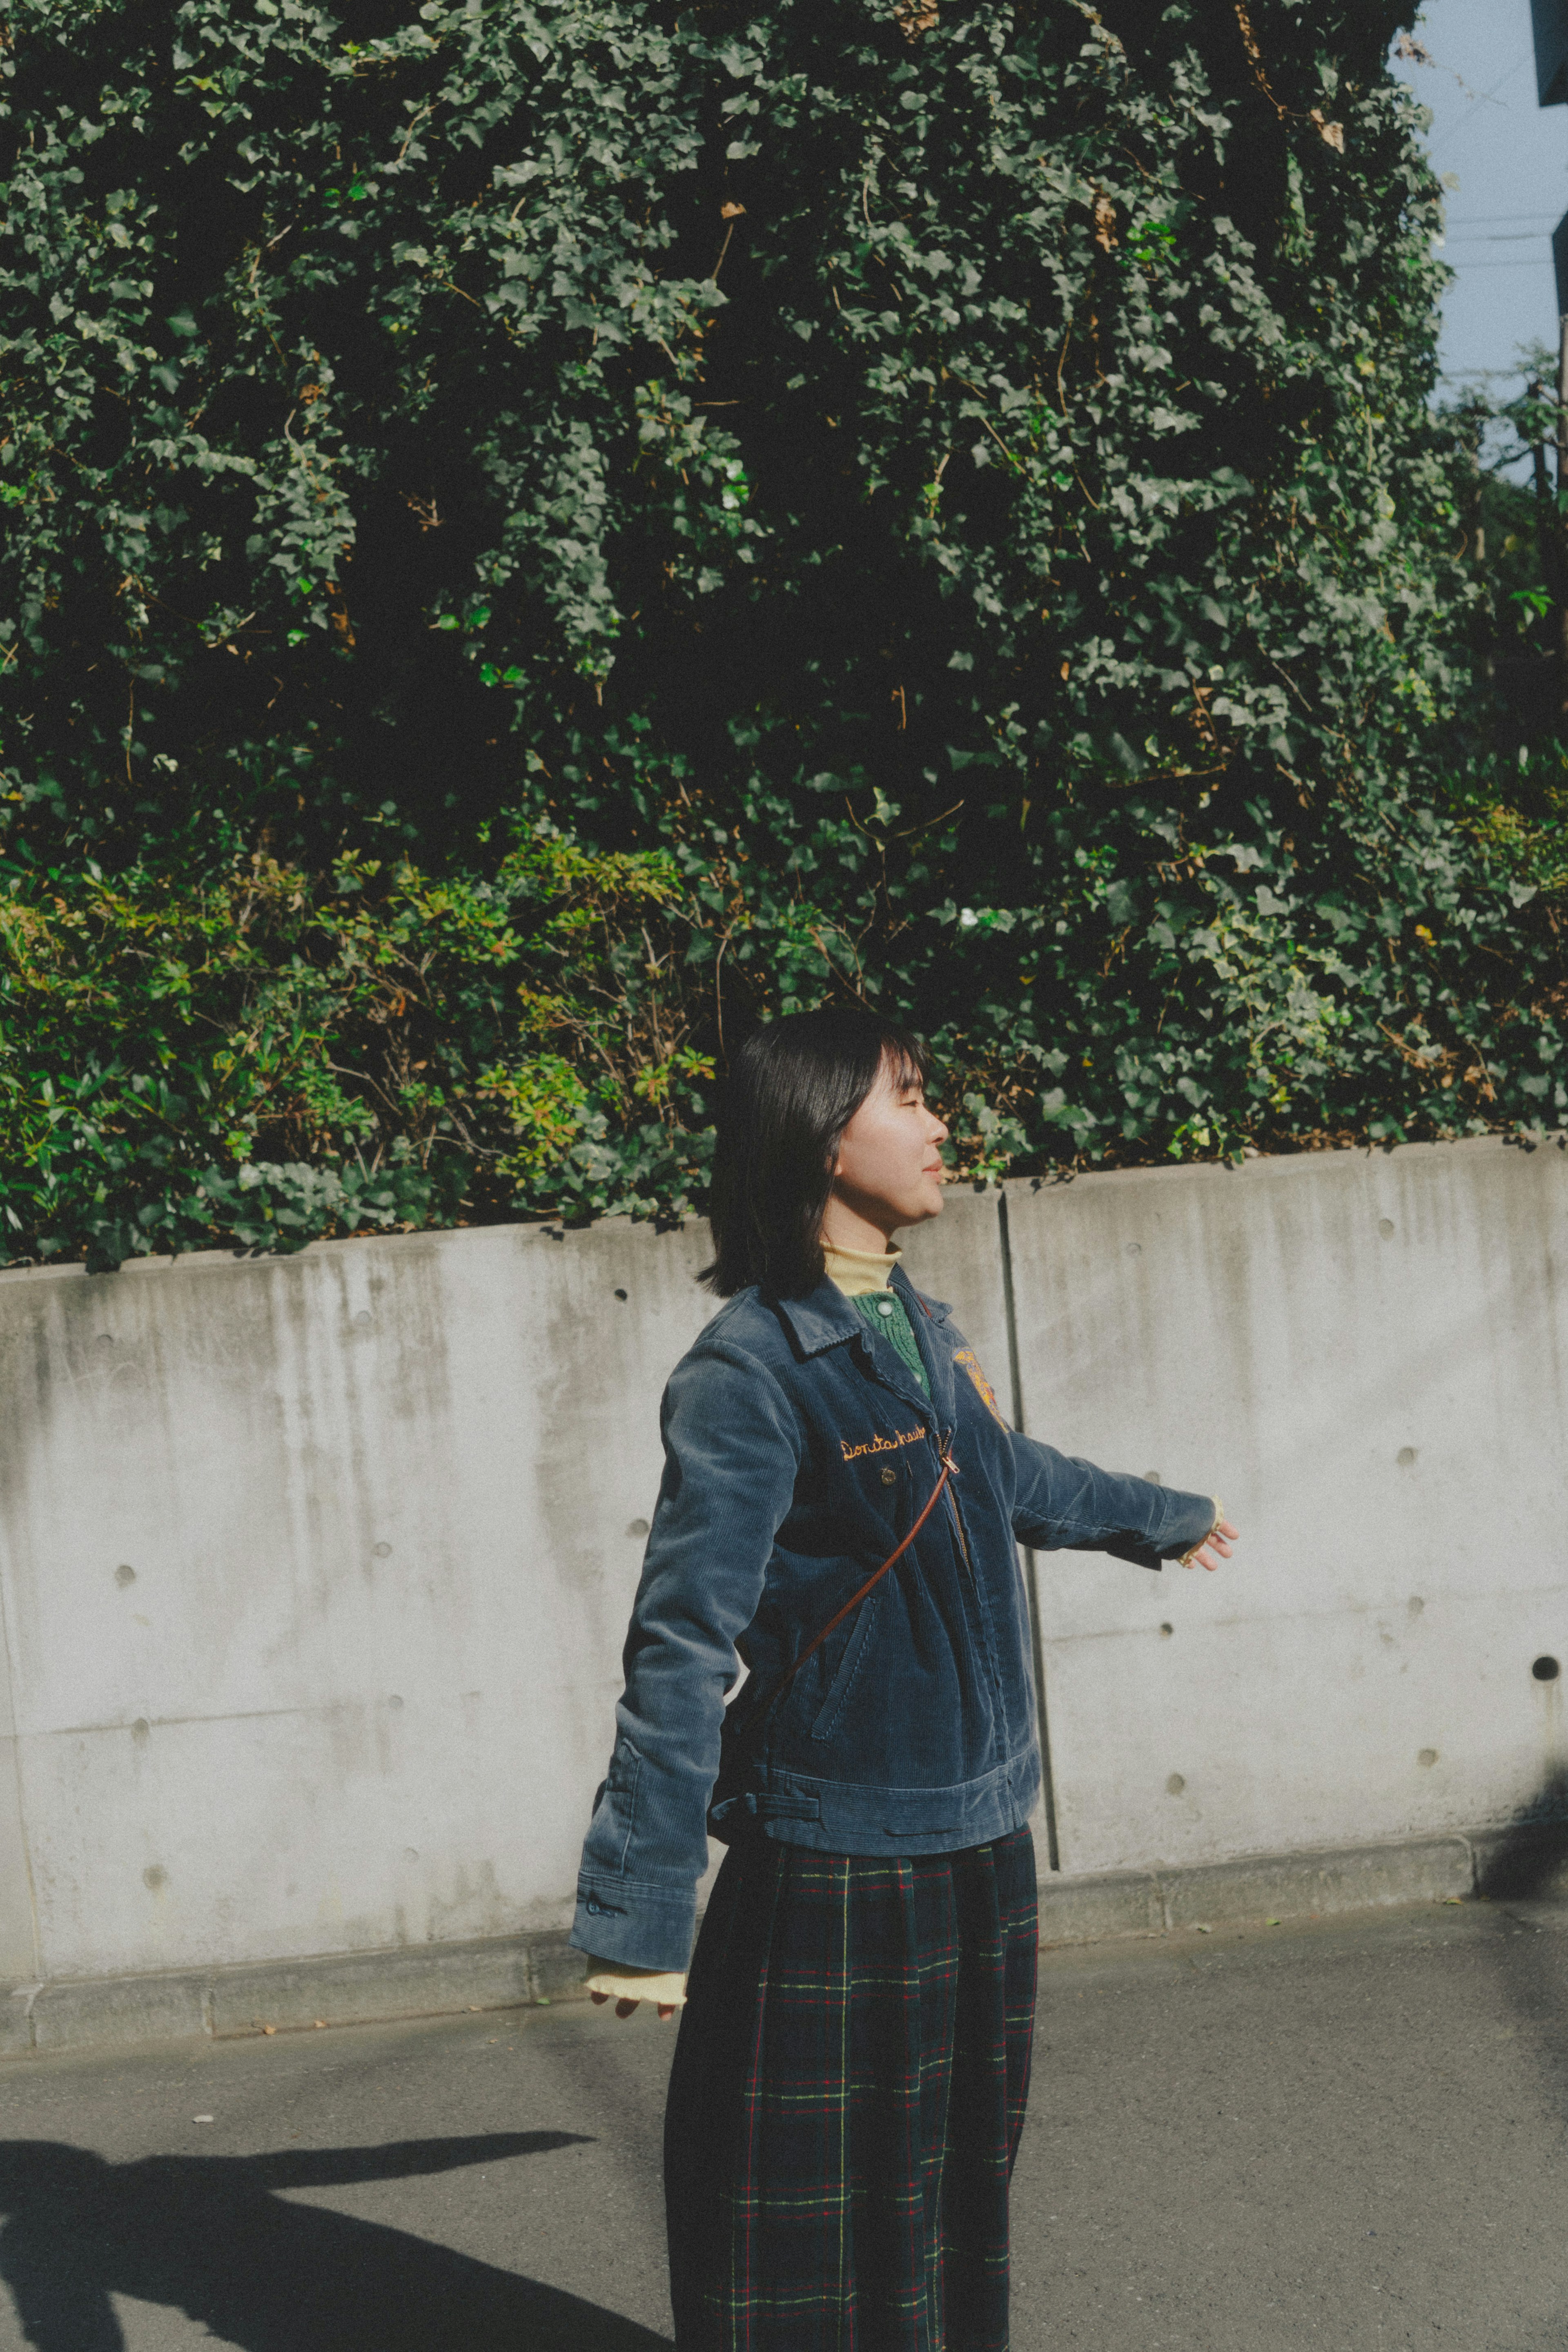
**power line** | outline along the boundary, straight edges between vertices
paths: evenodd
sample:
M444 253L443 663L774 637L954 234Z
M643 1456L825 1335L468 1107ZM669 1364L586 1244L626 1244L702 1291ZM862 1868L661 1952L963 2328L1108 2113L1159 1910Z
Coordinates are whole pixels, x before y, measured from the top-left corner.
M1490 100L1531 58L1533 48L1526 48L1490 88L1473 100L1452 127L1433 146L1429 152L1435 155L1449 143L1458 133L1469 126L1479 107Z

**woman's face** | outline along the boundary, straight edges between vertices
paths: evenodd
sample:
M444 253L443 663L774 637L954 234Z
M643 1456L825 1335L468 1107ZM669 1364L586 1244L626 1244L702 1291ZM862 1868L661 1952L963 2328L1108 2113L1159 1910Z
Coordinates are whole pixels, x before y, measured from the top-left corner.
M873 1088L843 1131L832 1184L833 1200L887 1238L900 1227L920 1223L940 1213L945 1172L938 1148L949 1133L946 1125L926 1104L919 1081L908 1086L896 1085L889 1062L884 1059Z

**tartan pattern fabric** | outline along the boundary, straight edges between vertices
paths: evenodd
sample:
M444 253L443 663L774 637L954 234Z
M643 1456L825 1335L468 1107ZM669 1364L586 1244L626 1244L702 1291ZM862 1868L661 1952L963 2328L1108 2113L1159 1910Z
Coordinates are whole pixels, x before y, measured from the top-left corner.
M1007 2352L1009 2338L1009 2183L1025 2114L1035 2001L1038 1934L1033 1841L1025 1829L987 1845L946 1854L883 1860L814 1853L758 1835L733 1845L723 1864L695 1953L666 2110L664 2178L678 2352Z

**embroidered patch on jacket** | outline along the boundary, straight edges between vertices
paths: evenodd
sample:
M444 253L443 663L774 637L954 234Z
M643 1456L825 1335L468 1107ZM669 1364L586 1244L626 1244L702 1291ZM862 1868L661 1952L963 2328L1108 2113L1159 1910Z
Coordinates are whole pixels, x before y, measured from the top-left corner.
M956 1352L953 1361L965 1370L993 1417L1003 1429L1010 1431L1010 1426L1000 1409L993 1390L973 1349L967 1348Z
M867 1441L853 1444L847 1439L841 1438L842 1458L846 1461L894 1450L920 1441L929 1433L918 1427L908 1432L885 1435L880 1434Z

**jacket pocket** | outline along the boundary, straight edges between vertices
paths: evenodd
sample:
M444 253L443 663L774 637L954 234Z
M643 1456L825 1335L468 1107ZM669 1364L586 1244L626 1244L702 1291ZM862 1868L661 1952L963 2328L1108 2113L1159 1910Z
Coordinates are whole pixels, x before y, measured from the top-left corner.
M811 1727L810 1738L824 1741L831 1737L866 1658L882 1594L873 1591L862 1603L837 1669Z

